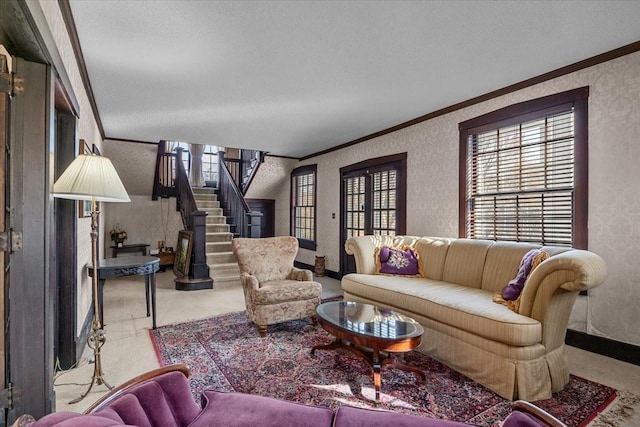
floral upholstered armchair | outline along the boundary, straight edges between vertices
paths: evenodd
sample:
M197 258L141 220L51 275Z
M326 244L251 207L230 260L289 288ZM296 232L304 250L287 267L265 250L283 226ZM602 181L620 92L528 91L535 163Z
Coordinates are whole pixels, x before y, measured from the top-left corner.
M269 238L235 238L232 243L233 252L236 257L241 273L241 280L244 291L245 302L249 319L257 325L261 336L266 336L267 326L285 321L310 317L315 325L316 319L316 308L320 302L321 284L313 281L312 271L299 269L293 266L298 249L298 240L294 237L286 236Z

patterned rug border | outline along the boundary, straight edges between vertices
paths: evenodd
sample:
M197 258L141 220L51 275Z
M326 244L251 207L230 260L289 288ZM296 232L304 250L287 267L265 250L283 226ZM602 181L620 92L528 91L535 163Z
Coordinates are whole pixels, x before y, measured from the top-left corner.
M592 421L605 420L599 422L604 422L608 425L616 426L618 422L610 424L607 423L608 418L603 415L616 410L616 420L624 420L627 415L628 409L625 413L625 407L619 391L613 388L582 377L577 376L572 374L571 376L583 384L593 384L600 388L599 394L603 400L599 400L600 404L594 409L584 405L571 413L571 422L566 424L578 427L583 427L589 425ZM209 322L213 322L217 325L238 317L238 321L243 318L246 319L246 311L243 310L225 313L201 319L197 319L160 326L157 330L149 329L149 335L158 361L161 366L173 363L178 363L178 360L171 360L172 356L167 344L166 339L162 334L162 330L170 331L182 328L192 328L194 326ZM491 421L492 417L495 421L497 414L505 409L500 407L503 404L495 404L492 406L488 406L485 411L487 414L481 413L477 414L475 422L481 422L485 425L498 425ZM218 383L209 383L212 388L216 384L220 387L225 388L231 387L231 390L242 392L244 390L239 390L231 383L227 379L226 375L223 371L221 374L226 384ZM553 399L548 399L552 409L554 404L553 400L556 399L555 405L559 404L572 406L570 401L558 401L554 395ZM229 365L221 365L212 358L211 363L219 370L230 369ZM198 386L192 385L192 389L194 393L194 397L198 396L202 389ZM242 320L238 325L238 329L246 328L249 323L248 319L243 324ZM205 345L204 349L209 352L205 344L198 339L198 345ZM547 401L534 402L544 407ZM248 339L252 337L239 336L235 339ZM289 399L286 397L273 396L286 400L291 400L295 401L295 399ZM340 404L352 404L348 401L345 401ZM261 394L260 392L248 391L255 394ZM461 420L461 421L472 422L475 420ZM622 409L617 408L618 405L623 405ZM299 321L292 321L285 323L301 322ZM193 370L196 365L189 367ZM279 327L275 324L274 330ZM163 348L160 347L159 342L161 342ZM168 353L163 356L163 351ZM483 388L483 387L476 383L477 386ZM213 357L209 353L208 357ZM429 358L425 354L424 358ZM638 398L634 402L638 403ZM583 415L579 415L581 410ZM612 405L613 401L617 404ZM483 417L489 417L484 420ZM575 417L581 417L576 420ZM436 361L434 363L440 363ZM586 387L584 385L580 387ZM630 411L633 413L633 409ZM469 381L473 383L470 379ZM549 408L544 408L548 410Z

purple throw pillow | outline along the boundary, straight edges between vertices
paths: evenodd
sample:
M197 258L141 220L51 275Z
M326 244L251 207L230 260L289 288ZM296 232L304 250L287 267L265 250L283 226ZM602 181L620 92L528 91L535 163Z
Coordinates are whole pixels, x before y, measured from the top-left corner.
M531 271L534 258L541 252L537 249L532 249L524 255L521 261L515 278L510 281L502 290L501 294L503 299L509 301L515 301L520 295L528 276Z
M407 276L420 276L418 257L416 253L411 248L395 248L383 246L377 249L375 254L378 274L400 275Z

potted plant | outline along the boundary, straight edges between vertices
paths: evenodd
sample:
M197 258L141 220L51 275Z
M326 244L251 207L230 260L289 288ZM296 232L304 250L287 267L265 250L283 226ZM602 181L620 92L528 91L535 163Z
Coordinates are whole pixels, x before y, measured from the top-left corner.
M128 237L127 232L120 227L119 224L115 224L117 225L109 231L110 236L111 240L115 242L117 246L122 246L122 245L124 241Z

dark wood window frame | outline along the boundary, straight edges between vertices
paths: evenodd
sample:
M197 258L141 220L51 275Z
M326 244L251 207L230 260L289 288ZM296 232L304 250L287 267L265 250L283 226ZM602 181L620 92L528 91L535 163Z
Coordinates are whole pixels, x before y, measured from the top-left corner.
M588 239L588 105L589 87L583 87L568 91L512 105L460 123L459 194L459 237L466 237L468 209L468 203L466 199L467 183L467 149L469 136L484 131L542 118L550 112L573 109L574 115L574 197L572 217L573 248L587 249Z
M298 247L315 251L317 247L316 241L317 235L317 180L317 164L298 167L291 171L291 175L290 204L291 208L290 213L290 225L291 235L298 238L299 246ZM312 208L313 222L312 231L313 235L313 239L305 239L298 236L296 224L296 209L298 206L295 199L297 187L297 178L303 176L312 174L314 178L313 185L313 204Z

